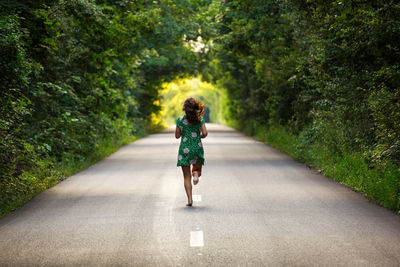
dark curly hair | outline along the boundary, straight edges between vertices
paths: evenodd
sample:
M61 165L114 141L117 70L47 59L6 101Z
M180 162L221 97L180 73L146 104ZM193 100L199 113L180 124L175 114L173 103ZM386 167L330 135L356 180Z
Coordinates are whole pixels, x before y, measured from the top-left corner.
M203 104L201 100L197 100L191 97L189 98L188 98L184 101L183 110L189 123L192 125L196 124L200 122L205 110L205 104Z

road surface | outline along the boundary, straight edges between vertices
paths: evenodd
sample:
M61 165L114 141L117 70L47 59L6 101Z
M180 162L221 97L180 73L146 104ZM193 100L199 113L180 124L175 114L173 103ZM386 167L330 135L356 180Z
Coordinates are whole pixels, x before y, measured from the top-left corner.
M18 210L0 219L0 266L36 265L47 266L63 265L146 266L352 266L400 266L400 217L386 209L369 202L361 195L319 174L271 147L224 126L208 124L209 136L204 141L206 162L199 185L194 187L195 201L193 207L187 207L181 170L175 166L179 141L174 138L172 129L145 138L123 147L114 154L35 197Z

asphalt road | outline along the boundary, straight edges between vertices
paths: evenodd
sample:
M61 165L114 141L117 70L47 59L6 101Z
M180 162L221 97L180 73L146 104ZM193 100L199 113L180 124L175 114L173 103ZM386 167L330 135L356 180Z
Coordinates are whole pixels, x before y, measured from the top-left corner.
M199 185L194 187L194 194L198 195L193 207L187 207L181 171L176 165L178 143L171 130L155 134L123 147L114 154L35 197L21 208L0 220L0 266L36 265L51 266L67 265L144 266L384 266L400 266L400 217L385 209L367 201L363 196L323 176L301 164L295 162L286 155L227 127L209 124L209 136L204 141L206 162Z

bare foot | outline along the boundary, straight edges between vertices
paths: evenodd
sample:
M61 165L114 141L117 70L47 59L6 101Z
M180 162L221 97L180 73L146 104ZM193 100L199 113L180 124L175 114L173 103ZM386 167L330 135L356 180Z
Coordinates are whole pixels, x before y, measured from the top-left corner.
M192 206L192 203L188 203L188 204L185 205L187 206Z
M193 173L193 184L196 185L197 185L199 181L198 172L196 171L194 172Z

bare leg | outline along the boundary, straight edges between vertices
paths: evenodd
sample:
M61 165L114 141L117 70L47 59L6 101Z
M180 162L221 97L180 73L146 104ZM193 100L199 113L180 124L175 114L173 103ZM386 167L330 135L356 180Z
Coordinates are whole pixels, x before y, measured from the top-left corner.
M184 179L184 185L186 193L188 198L188 202L187 206L192 206L193 201L192 198L192 188L191 179L190 166L181 166L182 168Z

